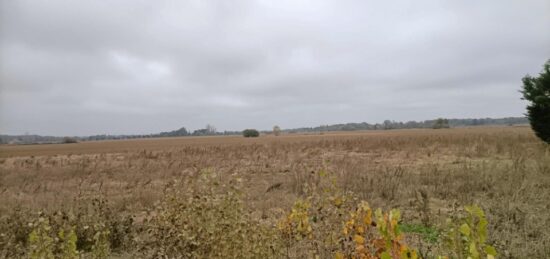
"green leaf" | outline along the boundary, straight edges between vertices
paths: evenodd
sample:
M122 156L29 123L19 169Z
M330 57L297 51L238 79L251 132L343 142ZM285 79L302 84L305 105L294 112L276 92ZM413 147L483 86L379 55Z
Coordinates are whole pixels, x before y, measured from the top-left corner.
M459 231L464 235L468 237L470 237L471 231L469 226L465 223L461 225Z
M477 251L476 244L475 242L471 242L469 246L469 252L471 257L475 259L478 258L479 258L479 252Z
M485 215L482 209L475 205L471 207L472 209L472 214L479 218L485 218Z
M383 252L380 256L381 259L392 259L391 255L387 252Z
M486 219L485 218L481 218L479 223L477 227L477 229L479 237L479 242L484 244L487 238L487 227L488 223Z
M497 256L497 253L495 248L491 246L487 245L486 247L485 245L485 251L488 255Z

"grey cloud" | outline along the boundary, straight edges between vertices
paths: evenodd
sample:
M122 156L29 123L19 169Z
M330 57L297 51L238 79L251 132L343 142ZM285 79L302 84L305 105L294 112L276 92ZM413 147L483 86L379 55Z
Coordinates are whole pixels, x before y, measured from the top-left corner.
M274 124L291 127L358 121L378 122L385 119L420 120L441 116L452 117L519 116L525 111L518 92L521 77L527 73L536 74L550 54L550 2L542 0L514 1L417 1L413 2L345 1L251 1L67 1L54 1L0 1L0 133L30 133L61 135L80 135L106 133L148 133L182 127L198 128L212 122L218 129L269 128Z

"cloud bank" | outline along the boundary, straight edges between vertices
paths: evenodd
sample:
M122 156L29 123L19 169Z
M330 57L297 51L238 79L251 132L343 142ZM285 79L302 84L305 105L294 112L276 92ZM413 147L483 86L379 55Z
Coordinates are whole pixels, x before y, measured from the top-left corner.
M543 0L509 1L313 1L293 0L271 1L223 0L155 1L23 1L0 1L0 133L14 134L29 133L56 135L124 134L160 132L185 126L191 129L201 128L209 122L221 130L240 130L244 128L268 129L277 124L285 128L347 122L395 120L421 120L439 117L489 117L522 116L525 104L518 93L523 75L538 73L550 55L550 2Z

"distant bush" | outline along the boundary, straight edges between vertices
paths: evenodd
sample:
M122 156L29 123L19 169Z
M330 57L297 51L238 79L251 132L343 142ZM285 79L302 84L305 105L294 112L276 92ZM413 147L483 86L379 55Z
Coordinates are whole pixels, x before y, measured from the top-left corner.
M243 136L246 137L259 137L260 133L255 129L245 129L243 132Z
M76 143L79 141L75 138L71 137L64 137L62 141L62 143L68 144L69 143Z

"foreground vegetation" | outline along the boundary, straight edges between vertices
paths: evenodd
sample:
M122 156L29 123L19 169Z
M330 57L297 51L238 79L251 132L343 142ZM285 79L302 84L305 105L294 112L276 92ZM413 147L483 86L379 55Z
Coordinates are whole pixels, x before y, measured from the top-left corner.
M198 146L96 154L12 157L0 159L0 191L2 195L0 227L0 257L71 258L137 257L200 258L302 258L306 257L335 258L436 258L443 255L452 258L488 258L498 253L498 258L545 258L550 252L548 201L550 197L550 149L536 139L530 129L502 128L406 131L348 136L306 136L288 141L288 137L261 137L249 144L226 144Z

